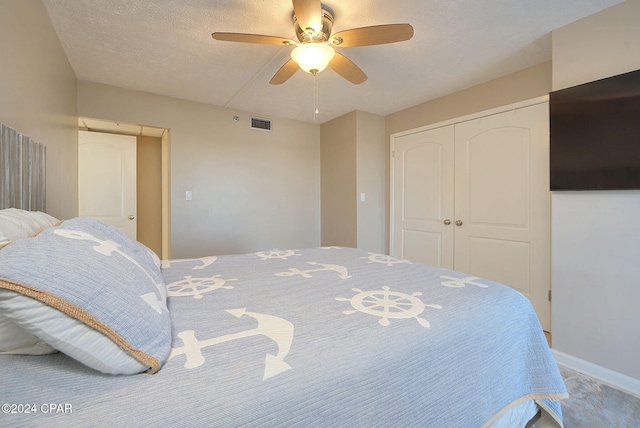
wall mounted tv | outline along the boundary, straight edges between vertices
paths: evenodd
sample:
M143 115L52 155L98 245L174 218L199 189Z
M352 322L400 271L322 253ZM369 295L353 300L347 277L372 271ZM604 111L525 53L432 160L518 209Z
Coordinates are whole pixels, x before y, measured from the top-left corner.
M640 70L556 91L550 92L550 190L595 190L640 189Z

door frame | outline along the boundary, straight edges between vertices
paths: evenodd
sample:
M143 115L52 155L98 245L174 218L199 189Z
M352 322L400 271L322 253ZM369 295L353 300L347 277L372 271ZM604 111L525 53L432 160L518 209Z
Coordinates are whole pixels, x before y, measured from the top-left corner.
M161 259L166 260L171 258L171 165L170 161L171 143L171 129L163 126L143 125L89 117L87 116L78 116L78 131L89 131L105 133L126 135L138 137L139 135L156 137L160 139L161 149L161 179L162 205L161 209L162 225L162 247L161 254L157 254ZM148 132L150 129L163 131L161 137ZM88 121L89 125L84 121Z

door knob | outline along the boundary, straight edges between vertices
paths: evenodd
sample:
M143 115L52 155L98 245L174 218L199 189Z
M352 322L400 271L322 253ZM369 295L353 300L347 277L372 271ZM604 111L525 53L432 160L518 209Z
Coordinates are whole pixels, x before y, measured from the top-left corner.
M128 218L130 220L134 220L135 218L135 216L133 215L129 215Z
M455 224L457 225L455 226L461 226L463 224L462 220L456 220Z
M444 222L445 225L449 225L451 224L451 220L449 219L445 219Z

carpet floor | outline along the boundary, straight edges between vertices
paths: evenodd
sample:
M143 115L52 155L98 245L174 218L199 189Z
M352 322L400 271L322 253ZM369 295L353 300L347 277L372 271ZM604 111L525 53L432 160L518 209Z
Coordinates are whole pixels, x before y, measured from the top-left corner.
M563 366L559 366L569 394L569 398L561 401L565 428L640 428L640 398L611 387L585 375L568 369Z

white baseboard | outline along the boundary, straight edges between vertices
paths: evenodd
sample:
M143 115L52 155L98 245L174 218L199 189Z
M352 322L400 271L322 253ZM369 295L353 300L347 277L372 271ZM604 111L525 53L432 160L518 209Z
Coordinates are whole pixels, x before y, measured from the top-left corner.
M640 380L628 376L589 362L559 351L552 349L551 350L557 364L596 379L615 388L636 396L640 398Z

